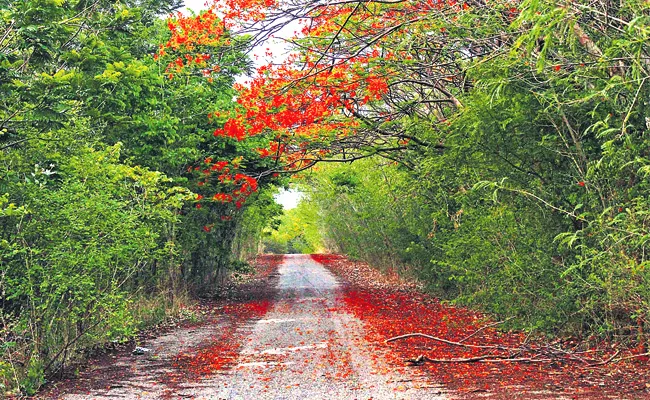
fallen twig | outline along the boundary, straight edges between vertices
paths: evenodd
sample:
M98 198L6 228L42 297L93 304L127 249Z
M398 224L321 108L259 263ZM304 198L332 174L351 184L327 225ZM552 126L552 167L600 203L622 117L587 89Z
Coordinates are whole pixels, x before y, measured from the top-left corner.
M630 359L642 357L646 357L650 356L650 352L646 352L646 353L637 354L620 358L621 359L614 361L617 362L618 362Z
M479 345L462 343L462 341L457 342L421 333L411 333L390 338L384 341L387 343L403 339L414 337L420 337L455 346L472 348L498 350L510 352L508 355L488 354L465 358L435 359L422 355L405 361L415 365L420 365L426 362L437 363L456 363L489 362L495 363L500 362L541 362L566 361L571 360L583 363L584 367L591 368L619 362L639 357L650 356L650 352L617 358L621 352L620 350L605 360L600 361L592 359L588 359L578 356L578 354L584 354L589 352L572 352L549 345L534 348L525 346L517 347L509 347L494 345ZM532 354L532 357L522 357L522 353ZM466 340L478 332L477 331L462 340Z
M482 327L476 330L476 331L462 339L457 343L462 343L469 339L473 337L482 331L488 328L496 326L504 323L514 318L512 316L508 318L507 319L489 324Z
M627 360L633 359L635 358L646 357L650 356L650 352L649 352L627 356L616 359L615 358L620 352L621 351L617 351L613 356L606 360L601 362L589 365L589 367L595 367L600 366L611 363L616 363Z
M594 367L608 364L614 360L614 358L620 354L620 350L617 350L614 355L613 355L606 360L600 362L594 363L587 365L589 367Z
M443 343L456 346L463 347L475 348L486 349L493 349L509 351L526 351L526 349L518 348L513 348L501 346L493 345L475 345L456 342L425 334L421 333L411 333L390 338L384 341L387 343L403 339L414 337L421 337L437 341Z
M415 359L410 359L406 361L416 365L420 365L426 362L437 363L461 363L482 362L486 363L488 362L492 363L501 362L550 362L555 360L551 358L532 358L526 357L512 358L509 356L487 355L465 358L438 359L434 359L421 355Z

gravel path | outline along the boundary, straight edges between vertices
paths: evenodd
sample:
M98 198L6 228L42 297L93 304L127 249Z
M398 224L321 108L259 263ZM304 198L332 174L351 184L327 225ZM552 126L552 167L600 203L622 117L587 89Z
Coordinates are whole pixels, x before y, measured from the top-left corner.
M227 374L204 381L202 388L189 389L181 394L206 399L409 399L419 398L435 400L445 398L440 387L428 383L423 376L415 375L415 371L401 368L398 372L395 367L384 364L379 357L373 355L364 340L362 323L340 308L337 298L339 284L334 276L308 256L290 254L280 268L279 293L277 301L264 319L258 321L243 350L236 366Z
M380 355L372 351L369 344L365 341L362 322L342 309L343 305L338 299L340 285L334 276L321 265L305 255L288 255L279 269L278 294L269 312L262 319L242 327L244 344L235 365L231 368L191 382L174 382L172 391L163 381L136 374L129 381L113 383L112 388L93 390L92 394L63 396L67 400L116 398L151 399L163 398L222 399L376 399L418 399L436 400L446 398L443 388L430 382L416 370L386 364Z

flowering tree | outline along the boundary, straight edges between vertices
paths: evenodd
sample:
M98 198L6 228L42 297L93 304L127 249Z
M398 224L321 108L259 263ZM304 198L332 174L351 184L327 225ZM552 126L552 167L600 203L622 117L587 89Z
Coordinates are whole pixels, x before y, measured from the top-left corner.
M353 2L285 1L216 1L210 10L193 17L176 16L168 23L174 37L160 50L163 55L170 49L184 53L168 65L170 75L192 65L198 66L206 76L219 70L221 65L208 66L205 61L215 59L200 53L202 44L219 41L236 46L262 44L287 27L298 26L294 36L285 39L293 51L283 63L259 66L248 85L237 85L239 108L227 114L214 113L210 116L224 125L213 134L241 141L256 136L258 157L270 160L265 171L258 171L257 178L280 172L301 170L326 161L348 161L376 154L406 163L404 150L420 147L444 149L444 140L442 136L433 141L418 134L416 119L435 129L440 124L445 124L450 114L462 107L459 95L471 87L464 71L468 63L505 46L509 38L504 29L518 13L512 1L480 2L434 1L430 0ZM465 30L469 22L476 25L479 34L468 37Z

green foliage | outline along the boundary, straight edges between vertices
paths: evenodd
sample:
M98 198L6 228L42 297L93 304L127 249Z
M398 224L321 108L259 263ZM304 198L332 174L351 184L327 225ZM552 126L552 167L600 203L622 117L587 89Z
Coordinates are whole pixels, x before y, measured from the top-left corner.
M484 58L462 61L472 88L458 93L463 106L449 115L444 124L409 115L400 120L422 139L444 144L444 149L427 147L403 156L400 166L378 159L323 169L312 178L315 187L312 195L321 209L322 222L333 248L384 267L411 270L442 297L474 305L501 316L515 315L518 325L546 331L604 335L627 341L636 340L640 328L647 331L650 287L647 258L650 235L648 213L649 114L648 29L647 3L639 2L604 2L605 14L601 14L587 2L548 2L529 0L517 7L522 11L512 25L496 20L476 31L466 25L462 33L502 32L506 46ZM605 23L603 15L615 17Z
M270 231L268 236L264 240L264 248L266 252L283 254L288 253L308 254L320 252L323 248L321 234L318 224L318 210L312 202L305 198L301 199L296 207L285 211L279 221L279 225L275 229Z
M258 194L241 211L216 202L196 209L197 192L212 196L188 170L209 156L228 160L255 152L256 143L242 144L214 140L212 133L216 126L207 113L232 109L234 76L250 68L248 59L235 49L220 53L228 66L210 81L200 74L190 73L170 81L165 72L167 60L152 58L160 43L166 42L169 32L160 17L179 7L177 0L116 2L54 1L31 0L10 3L0 11L0 220L0 391L15 394L34 394L47 376L61 370L87 348L133 336L138 330L163 321L171 313L178 313L187 293L208 293L226 277L236 258L251 254L251 249L234 248L233 243L258 236L278 211L263 183Z
M278 191L274 188L256 194L255 203L248 207L244 211L241 221L235 233L234 246L234 251L240 260L244 260L259 253L263 249L263 244L268 235L268 231L276 229L280 223L280 219L283 214L282 206L276 203L273 195Z

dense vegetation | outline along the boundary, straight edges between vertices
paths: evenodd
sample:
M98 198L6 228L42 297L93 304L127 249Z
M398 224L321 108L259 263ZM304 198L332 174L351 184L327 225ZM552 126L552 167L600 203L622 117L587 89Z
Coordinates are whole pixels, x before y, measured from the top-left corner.
M320 231L318 210L313 203L304 200L300 200L295 208L285 210L283 216L276 221L278 226L270 227L276 229L268 229L266 237L261 238L264 247L264 251L269 253L286 254L309 254L320 253L326 250L321 242L322 240L322 232Z
M385 97L394 101L394 113L410 107L397 121L383 121L383 129L404 129L426 145L414 145L412 151L388 158L376 158L325 168L313 176L312 200L318 204L328 241L335 244L334 249L386 268L397 268L416 275L441 297L477 306L503 317L518 316L512 323L549 332L605 335L627 342L641 341L648 326L650 287L648 268L650 173L649 46L649 9L644 2L556 2L524 1L514 17L499 25L490 16L474 14L471 9L446 28L451 41L462 41L474 22L473 36L502 31L504 44L486 51L489 56L469 57L462 51L451 58L462 71L463 86L454 87L456 104L426 115L419 98L400 102L388 93ZM413 36L411 58L425 57L415 43L425 36Z
M188 289L210 294L236 260L257 252L260 231L280 212L265 182L250 192L245 205L201 200L235 183L197 178L217 160L235 160L243 165L221 167L243 175L247 145L211 136L218 122L208 119L207 112L232 108L234 77L250 69L246 56L220 42L202 48L203 53L219 56L221 69L206 76L189 72L171 81L165 72L168 59L152 57L171 35L163 16L179 6L176 1L31 1L11 2L0 10L0 395L16 388L29 395L44 382L44 376L59 371L81 351L109 341L127 339L145 325L159 322L167 315L178 311ZM261 167L251 164L249 170Z

